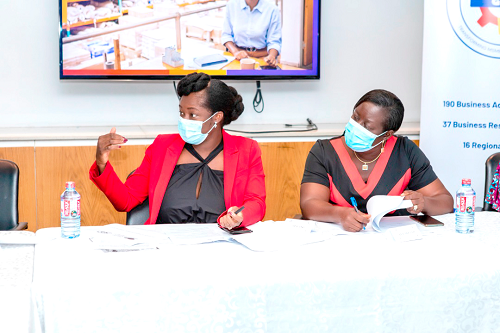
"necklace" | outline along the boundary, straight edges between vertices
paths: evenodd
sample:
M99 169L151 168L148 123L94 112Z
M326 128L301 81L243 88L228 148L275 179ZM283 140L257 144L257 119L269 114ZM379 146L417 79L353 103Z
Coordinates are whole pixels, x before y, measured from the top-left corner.
M368 169L368 164L370 164L376 161L381 155L384 151L385 144L385 140L384 139L381 150L379 154L376 158L371 161L364 161L360 159L357 155L355 151L353 151L354 154L357 159L362 163L363 163L362 168L363 171L367 171Z

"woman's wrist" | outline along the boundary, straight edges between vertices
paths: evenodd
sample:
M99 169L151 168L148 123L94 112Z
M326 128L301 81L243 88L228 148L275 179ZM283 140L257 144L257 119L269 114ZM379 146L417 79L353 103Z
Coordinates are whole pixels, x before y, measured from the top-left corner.
M96 165L100 176L103 173L107 164L108 163L101 164L103 163L97 163L97 162L96 160Z

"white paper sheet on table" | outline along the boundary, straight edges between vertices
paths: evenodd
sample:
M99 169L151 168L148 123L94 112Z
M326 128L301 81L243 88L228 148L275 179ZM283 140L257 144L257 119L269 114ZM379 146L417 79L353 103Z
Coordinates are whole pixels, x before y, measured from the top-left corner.
M97 230L93 230L89 239L95 249L113 251L139 250L152 249L156 249L158 244L162 243L162 238L150 236L132 227L118 224L109 224Z
M369 224L372 226L375 231L381 232L379 224L381 219L388 213L395 210L408 208L413 206L411 200L405 200L400 196L392 196L376 195L369 199L366 206L368 214L371 215Z
M326 240L338 234L336 231L321 231L317 230L316 221L288 219L284 221L271 221L259 222L249 227L254 232L240 235L233 235L232 238L243 245L252 250L261 252L276 251L318 242Z
M0 234L0 245L32 245L36 244L36 240L35 233L27 231L2 231Z
M160 229L158 230L169 238L172 243L176 245L190 245L222 241L227 241L231 239L232 235L219 228L218 224L214 223L207 223L205 224L183 224L165 225L164 230Z

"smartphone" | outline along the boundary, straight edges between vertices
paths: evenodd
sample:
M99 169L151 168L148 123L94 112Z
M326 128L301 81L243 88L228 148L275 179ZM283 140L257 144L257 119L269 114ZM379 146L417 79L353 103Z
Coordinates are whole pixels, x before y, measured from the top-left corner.
M249 233L253 232L253 231L245 227L241 227L233 229L229 229L222 227L221 228L221 229L229 233L234 235L239 234Z
M410 218L427 227L444 226L444 224L443 223L428 215L423 214L425 215L411 215Z
M278 66L274 67L275 66L266 65L262 65L259 67L263 70L280 70L282 69Z

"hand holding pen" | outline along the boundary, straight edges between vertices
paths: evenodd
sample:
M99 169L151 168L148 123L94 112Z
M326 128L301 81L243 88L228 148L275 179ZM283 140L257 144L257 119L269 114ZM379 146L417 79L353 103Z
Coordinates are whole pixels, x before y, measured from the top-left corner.
M245 207L243 206L242 205L239 209L237 206L232 206L234 207L231 207L227 210L227 214L221 217L219 221L220 221L220 226L224 228L226 228L230 230L239 226L240 226L243 221L243 216L242 212Z
M370 215L364 213L358 210L357 203L354 197L351 197L351 202L354 209L348 208L345 209L345 212L342 218L341 223L343 227L346 231L355 232L361 231L369 223Z

